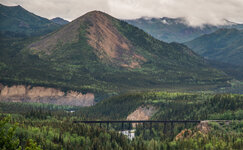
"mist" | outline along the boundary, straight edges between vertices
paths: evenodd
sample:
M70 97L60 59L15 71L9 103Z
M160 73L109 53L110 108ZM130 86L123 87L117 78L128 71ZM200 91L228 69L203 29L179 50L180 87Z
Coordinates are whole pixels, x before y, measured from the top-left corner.
M152 17L171 17L173 18L182 17L186 19L189 25L194 26L201 26L205 24L218 25L222 25L226 23L225 20L227 20L238 23L243 23L243 0L87 0L30 0L0 0L0 3L6 5L11 6L20 5L29 11L41 16L51 19L55 17L61 17L70 21L90 11L95 10L99 10L107 13L117 18L122 19L132 19L139 18L143 16Z

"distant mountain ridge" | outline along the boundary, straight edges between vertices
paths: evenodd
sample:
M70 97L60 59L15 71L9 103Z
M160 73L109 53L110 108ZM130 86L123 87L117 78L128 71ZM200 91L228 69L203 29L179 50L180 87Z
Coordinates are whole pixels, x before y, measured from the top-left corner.
M167 42L177 42L181 43L189 41L202 35L211 33L215 31L220 28L230 28L243 29L243 24L239 24L235 23L225 20L226 25L218 26L209 25L205 25L202 27L195 27L189 26L185 19L183 18L167 18L169 17L158 18L142 17L142 18L131 20L124 20L128 23L138 27L158 39Z
M60 25L64 25L69 23L70 22L62 18L58 17L55 18L51 19L51 21L55 23Z
M70 89L84 93L89 92L94 93L97 101L97 95L113 95L124 92L156 89L177 88L184 87L188 88L204 86L207 87L227 86L227 81L231 79L220 71L213 68L202 58L182 44L173 43L169 44L158 40L147 34L143 31L123 21L121 21L100 11L92 11L74 20L57 31L48 34L37 39L15 42L15 44L8 44L9 41L0 41L0 45L2 49L0 57L0 81L4 84L14 84L18 83L36 85L47 86L61 88L65 91Z
M46 34L51 32L59 28L61 26L45 18L36 15L30 12L29 12L20 6L5 6L1 4L0 5L0 21L1 19L0 26L0 35L2 36L15 37L22 37L37 36Z
M185 43L185 44L197 53L207 58L207 59L216 60L218 61L235 65L243 65L243 30L231 29L220 29L210 34L204 35L193 40Z

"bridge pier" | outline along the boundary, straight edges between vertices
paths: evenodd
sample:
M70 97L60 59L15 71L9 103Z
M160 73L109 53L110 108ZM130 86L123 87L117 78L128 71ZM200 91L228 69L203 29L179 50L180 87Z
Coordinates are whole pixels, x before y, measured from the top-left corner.
M150 135L152 135L152 122L150 122Z
M174 128L174 124L175 123L171 122L171 134L172 136L174 134L174 130L173 132Z
M164 122L164 126L163 130L164 128L163 133L166 134L166 122Z
M143 135L145 135L145 122L143 122Z

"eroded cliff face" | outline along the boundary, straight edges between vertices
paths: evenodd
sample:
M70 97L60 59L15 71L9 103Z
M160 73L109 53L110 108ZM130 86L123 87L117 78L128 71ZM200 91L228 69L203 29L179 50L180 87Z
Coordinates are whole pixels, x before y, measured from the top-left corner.
M95 97L93 93L90 93L84 94L74 91L69 91L66 93L60 90L54 88L50 88L40 87L39 86L35 87L20 85L15 85L10 87L1 85L0 83L0 101L11 102L32 102L45 103L61 105L83 106L90 106L94 104L94 99Z

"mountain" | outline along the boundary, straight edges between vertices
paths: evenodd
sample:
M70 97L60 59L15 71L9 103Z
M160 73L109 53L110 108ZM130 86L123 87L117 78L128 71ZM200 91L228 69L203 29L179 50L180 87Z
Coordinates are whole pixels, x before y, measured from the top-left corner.
M165 17L161 18L156 18L142 17L142 18L131 20L124 20L127 22L132 25L136 26L141 29L150 34L154 37L160 40L167 42L177 42L181 43L189 41L194 39L202 35L211 33L215 31L220 28L232 28L243 29L243 25L242 24L238 24L225 20L225 24L228 24L224 26L221 26L205 25L202 27L193 27L188 25L187 21L183 18L169 18Z
M62 19L64 18L57 17L50 20L55 23L60 25L64 25L69 23L69 21Z
M231 29L220 29L215 32L210 34L204 35L193 40L189 42L184 43L197 53L203 56L208 59L226 63L234 65L243 65L243 36L243 30Z
M105 96L114 95L130 91L136 91L164 89L198 89L225 86L230 78L223 73L209 66L207 62L201 57L184 45L176 43L169 44L158 40L147 34L143 31L125 22L112 17L102 12L96 11L92 11L80 17L59 29L59 30L38 38L38 39L21 40L16 42L4 40L0 42L1 51L0 60L0 80L3 85L7 85L20 84L36 86L48 86L58 88L67 91L71 89L85 93L95 93L95 100L100 99Z
M43 35L47 33L51 32L59 28L61 26L57 24L56 24L49 20L36 15L30 12L29 12L20 6L5 6L1 4L0 5L0 21L1 19L0 26L0 32L1 36L16 37L21 37L36 36Z

